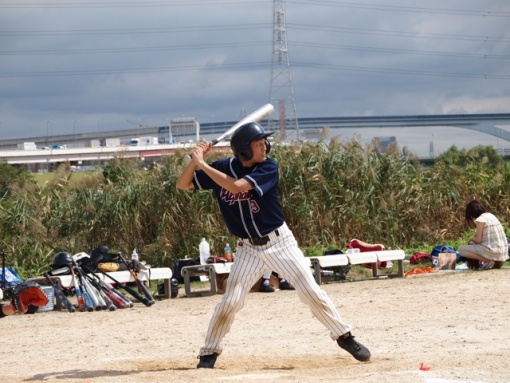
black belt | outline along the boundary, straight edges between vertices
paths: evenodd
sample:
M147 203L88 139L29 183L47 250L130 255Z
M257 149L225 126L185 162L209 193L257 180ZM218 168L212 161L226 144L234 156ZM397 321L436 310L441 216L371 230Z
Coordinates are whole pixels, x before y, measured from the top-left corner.
M249 238L247 239L249 243L255 246L262 246L267 244L270 240L270 239L269 235L265 235L265 236L257 238ZM275 230L274 232L276 236L279 236L279 234L278 230Z

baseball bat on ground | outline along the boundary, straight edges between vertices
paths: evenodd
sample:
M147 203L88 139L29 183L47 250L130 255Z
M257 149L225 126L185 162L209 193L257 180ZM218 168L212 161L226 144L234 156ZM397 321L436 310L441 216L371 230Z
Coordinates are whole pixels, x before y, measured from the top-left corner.
M100 269L99 270L100 272L114 282L117 289L119 288L123 288L123 289L137 300L142 303L148 307L152 305L152 301L150 301L147 297L143 296L139 293L130 287L124 285L107 273Z
M86 267L87 274L90 278L94 279L98 286L100 286L105 294L106 294L117 308L121 308L121 309L133 307L133 303L124 295L117 289L113 287L109 284L105 282L97 276L94 272L87 268Z
M93 305L96 310L101 310L101 309L105 310L108 308L106 303L99 291L89 282L85 276L85 273L78 263L78 261L84 258L90 258L90 256L83 252L75 254L72 257L74 265L78 273L81 282L84 288L88 293L91 299Z
M88 282L84 275L84 273L76 264L77 273L78 271L78 276L83 287L87 292L88 293L92 303L93 307L98 311L104 309L106 309L106 306L99 297L99 294L93 286L89 283Z
M117 307L106 293L104 287L99 284L93 277L85 273L85 277L89 280L87 281L94 287L95 287L104 302L104 303L106 307L109 311L115 311Z
M104 288L103 292L107 295L117 308L124 309L133 307L133 303L129 298L124 295L117 289L112 286L111 286Z
M81 288L81 293L82 293L87 311L94 311L94 309L97 309L97 303L92 300L91 295L87 290L86 287L83 282L80 274L78 273L78 278L77 281L79 284ZM71 270L73 274L74 277L75 274L75 266L76 268L76 272L78 272L78 269L76 262L73 259L73 265L71 265Z
M135 270L131 267L130 266L120 252L118 254L120 258L127 268L131 275L134 279L138 287L138 288L152 304L155 303L155 299L145 285L139 278Z
M214 146L218 143L228 138L241 126L250 122L259 122L265 118L269 116L274 112L274 108L272 104L269 103L264 105L258 109L249 114L227 130L217 138L212 140L212 145ZM189 162L191 160L191 156L186 155L185 159Z
M44 273L44 275L49 282L50 282L53 287L54 291L54 293L62 303L69 312L75 312L76 310L75 306L72 303L63 293L58 285L58 281L54 283L48 273Z
M93 311L93 309L91 305L86 304L81 288L77 280L72 263L69 267L72 275L73 281L73 283L75 287L78 304L80 311Z

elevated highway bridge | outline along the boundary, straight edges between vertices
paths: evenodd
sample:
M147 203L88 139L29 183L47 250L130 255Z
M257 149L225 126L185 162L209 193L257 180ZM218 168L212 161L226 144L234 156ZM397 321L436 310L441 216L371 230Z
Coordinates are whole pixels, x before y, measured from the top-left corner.
M168 143L143 147L133 147L125 144L133 137L150 136L157 136L163 143L168 136L168 126L160 127L140 127L132 129L98 132L69 134L54 136L40 136L25 138L8 139L0 141L0 160L13 164L33 164L30 168L45 169L50 164L68 161L72 163L87 164L97 164L108 160L121 153L125 156L137 157L145 159L154 159L163 155L169 155L180 149L191 145L198 138L214 139L238 121L218 122L200 124L199 132L191 132L183 133L173 132L173 138L177 143ZM498 114L461 114L439 115L334 117L299 118L298 123L299 129L294 132L287 132L287 136L306 137L309 132L316 132L326 128L332 129L353 128L359 129L366 128L402 128L419 129L425 127L451 127L467 129L491 135L505 141L510 142L510 119L510 113ZM22 142L35 142L38 147L51 147L55 145L66 145L66 149L32 150L17 150L17 145ZM109 138L118 138L122 145L113 147L103 146L91 147L90 142L103 140ZM264 120L261 125L268 126L270 121Z

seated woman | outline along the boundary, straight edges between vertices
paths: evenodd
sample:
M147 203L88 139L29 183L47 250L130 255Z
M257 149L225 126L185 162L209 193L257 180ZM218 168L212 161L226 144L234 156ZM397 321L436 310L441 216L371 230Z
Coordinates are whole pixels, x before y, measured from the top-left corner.
M486 212L484 207L478 200L472 200L467 204L465 212L465 219L468 225L476 225L476 232L475 236L468 239L468 244L459 247L458 251L462 257L480 261L481 263L480 269L485 270L495 267L499 269L508 258L508 241L505 232L501 223L492 213Z

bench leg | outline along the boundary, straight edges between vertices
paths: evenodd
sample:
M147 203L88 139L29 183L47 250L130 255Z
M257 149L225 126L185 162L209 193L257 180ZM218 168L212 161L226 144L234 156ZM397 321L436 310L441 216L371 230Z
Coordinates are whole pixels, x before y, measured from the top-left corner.
M209 268L209 274L210 290L213 296L217 294L217 286L216 273L214 267L210 267L212 268Z
M185 294L186 296L190 296L191 294L190 277L189 273L185 268L184 270L183 268L182 273L185 289Z
M378 266L377 262L373 263L372 264L372 270L373 276L374 278L378 278Z
M164 294L165 298L169 299L171 296L171 279L169 278L164 280Z
M187 297L198 296L207 296L216 294L217 289L216 282L216 277L214 267L211 265L202 265L199 267L186 267L182 269L181 273L183 277L185 288L185 294ZM190 276L205 275L207 272L209 276L210 289L206 291L191 291Z
M313 263L314 272L314 276L316 283L320 286L322 282L321 273L321 268L319 262L315 261Z
M400 277L404 277L404 261L402 260L398 260L398 276Z

